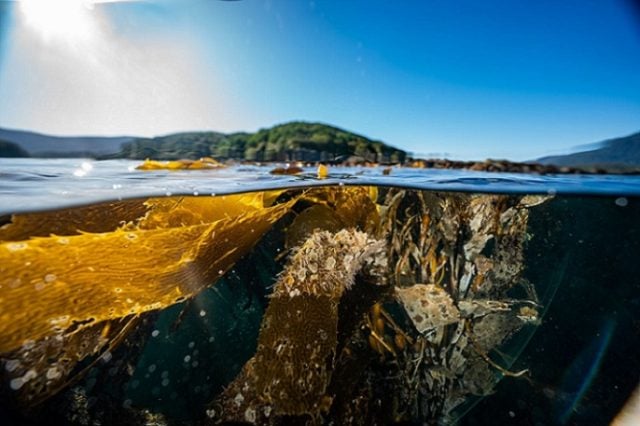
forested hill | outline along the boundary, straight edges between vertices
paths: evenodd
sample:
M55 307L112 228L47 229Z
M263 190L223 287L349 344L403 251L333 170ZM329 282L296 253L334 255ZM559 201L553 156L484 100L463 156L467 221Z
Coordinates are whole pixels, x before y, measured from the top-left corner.
M124 136L120 137L70 136L53 136L29 131L0 128L0 140L16 145L30 156L35 157L47 158L58 157L88 157L113 154L119 151L123 143L135 139L132 137Z
M27 157L30 155L26 151L21 148L16 144L2 140L0 140L0 157Z
M215 132L198 132L182 133L148 139L136 139L123 145L121 152L113 156L118 158L141 159L149 158L163 160L186 158L214 157L220 159L228 159L254 161L325 161L342 160L355 155L369 161L380 162L401 162L405 160L406 152L378 141L325 124L301 122L292 122L257 131L253 133L238 133L226 134Z

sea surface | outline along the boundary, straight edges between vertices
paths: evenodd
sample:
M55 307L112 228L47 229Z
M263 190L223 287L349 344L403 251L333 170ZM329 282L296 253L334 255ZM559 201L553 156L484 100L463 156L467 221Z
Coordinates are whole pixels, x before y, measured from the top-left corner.
M158 171L147 172L134 170L141 162L130 160L118 160L98 161L78 159L0 159L0 214L14 213L73 206L102 201L154 196L227 194L251 191L319 185L363 185L396 186L425 190L531 194L630 196L640 196L640 176L612 175L540 175L480 172L464 170L431 170L407 168L394 168L389 176L383 174L383 168L331 168L328 179L315 179L315 168L306 168L306 176L269 175L274 166L237 166L219 170Z
M227 423L282 424L349 424L576 425L637 424L639 418L627 417L640 377L640 176L591 175L536 175L395 168L330 168L328 178L319 179L313 167L296 176L270 175L273 166L236 166L218 170L138 171L136 161L73 159L0 159L0 416L6 424L163 424L174 425Z

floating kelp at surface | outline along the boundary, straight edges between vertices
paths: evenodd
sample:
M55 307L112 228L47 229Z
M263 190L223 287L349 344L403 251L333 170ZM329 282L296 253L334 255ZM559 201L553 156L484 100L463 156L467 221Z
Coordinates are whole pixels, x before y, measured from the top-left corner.
M328 187L221 197L171 197L107 204L101 209L85 208L86 218L109 217L103 228L82 223L76 210L17 216L0 230L6 237L0 245L0 271L5 278L0 283L0 349L4 368L3 379L22 400L41 401L64 389L80 361L111 353L143 320L148 324L153 320L146 316L197 295L233 266L285 213L292 212L281 253L289 253L289 262L277 279L263 319L257 351L234 380L199 413L207 422L234 421L271 424L294 419L315 423L376 424L403 421L445 421L472 396L490 394L501 375L518 375L492 359L493 352L524 326L539 321L539 304L534 287L521 277L529 208L544 201L545 197L456 194L361 187Z
M147 159L141 164L136 167L137 170L191 170L214 169L226 168L226 166L212 158L208 157L204 157L197 160L190 160L186 159L170 161L159 161Z

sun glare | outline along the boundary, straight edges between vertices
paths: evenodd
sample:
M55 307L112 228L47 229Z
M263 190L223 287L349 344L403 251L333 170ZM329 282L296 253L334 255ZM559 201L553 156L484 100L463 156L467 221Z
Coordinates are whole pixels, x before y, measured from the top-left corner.
M90 39L93 35L95 28L92 15L93 2L85 0L21 0L20 5L20 10L26 24L34 31L38 33L47 41L61 39L69 41Z

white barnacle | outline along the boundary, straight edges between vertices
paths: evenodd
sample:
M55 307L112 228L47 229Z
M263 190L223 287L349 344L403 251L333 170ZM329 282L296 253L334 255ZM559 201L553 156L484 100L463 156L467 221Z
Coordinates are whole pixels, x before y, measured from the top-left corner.
M336 264L336 260L332 257L331 256L327 258L325 264L325 268L328 270L333 270Z
M10 359L5 363L5 367L6 371L11 372L17 369L20 365L20 361L16 359Z
M243 395L240 393L239 393L235 396L234 401L234 402L238 407L241 406L245 399Z
M15 378L10 381L10 386L12 390L18 390L23 386L25 382L22 377L18 377L20 378Z
M306 278L306 269L302 268L301 268L296 271L296 274L299 281L304 281Z
M59 378L63 375L62 374L55 366L49 368L46 373L46 378L49 380L54 380Z
M300 290L296 288L296 289L293 290L289 292L289 297L293 298L294 297L300 296L301 294Z
M37 373L35 369L29 369L22 378L25 383L37 377Z
M247 409L244 414L244 420L250 423L255 423L256 419L256 411L252 408L247 408Z
M343 260L343 264L345 268L349 269L351 266L354 260L354 259L353 255L349 254L348 254L344 256Z

